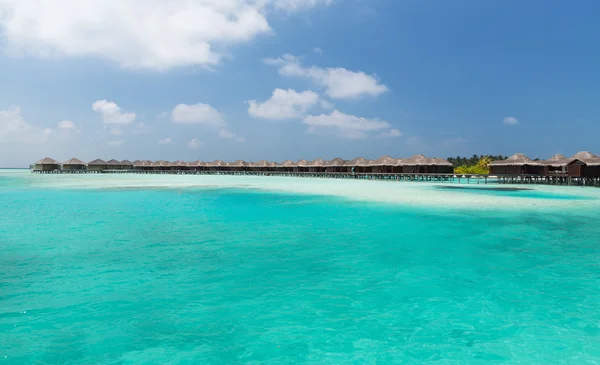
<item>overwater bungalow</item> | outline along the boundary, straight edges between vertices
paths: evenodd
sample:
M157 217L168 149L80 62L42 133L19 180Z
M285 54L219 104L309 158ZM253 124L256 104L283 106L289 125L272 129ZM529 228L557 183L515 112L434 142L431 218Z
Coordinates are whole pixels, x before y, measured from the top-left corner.
M212 171L223 171L227 169L225 168L227 165L224 161L220 160L214 160L216 161L209 162L206 164L207 170Z
M33 164L33 171L53 171L60 170L60 163L52 158L47 157L38 161Z
M324 167L326 172L332 172L339 173L344 172L344 165L347 161L344 160L340 158L335 158L333 159L325 162Z
M227 164L229 167L231 171L237 171L239 172L246 171L248 167L248 163L246 161L242 160L238 160Z
M561 154L556 154L549 159L541 162L543 164L547 167L547 171L548 175L553 176L560 176L581 177L585 163L575 158L569 158Z
M87 163L87 170L89 171L96 172L100 172L109 169L109 166L106 161L105 161L101 159L96 159Z
M540 162L531 160L529 157L521 153L517 153L505 160L494 161L489 164L490 174L493 175L547 175L547 166Z
M389 156L384 156L372 161L371 160L369 164L371 168L371 172L376 173L391 173L395 172L396 168L398 165L398 159L393 158Z
M581 176L586 177L595 178L600 177L600 156L594 154L588 151L581 151L571 157L577 159L586 164L582 167L582 171Z
M433 173L449 174L453 173L453 167L451 163L444 159L440 158L429 158L421 154L417 154L419 155L414 155L406 159L401 159L399 163L402 167L402 173L410 173L417 174L426 173L424 174Z
M287 160L278 165L279 170L286 172L293 172L296 165L293 161L289 160Z
M109 169L114 170L118 170L122 169L120 161L113 159L106 161L107 164Z
M321 158L317 158L309 163L308 171L311 172L316 173L320 173L325 171L325 161Z
M309 161L305 160L299 160L294 168L294 172L308 172L310 165Z
M121 167L124 169L129 170L133 169L134 163L128 160L124 160L120 162Z
M370 161L362 157L358 157L344 164L345 172L365 173L368 167L370 171Z
M64 162L62 165L62 170L67 171L82 171L86 169L86 163L76 158L73 158Z

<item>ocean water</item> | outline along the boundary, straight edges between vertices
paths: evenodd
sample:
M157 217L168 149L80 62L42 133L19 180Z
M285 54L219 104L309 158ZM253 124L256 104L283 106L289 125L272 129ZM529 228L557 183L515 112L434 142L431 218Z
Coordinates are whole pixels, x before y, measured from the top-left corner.
M449 189L440 184L237 177L121 176L41 176L22 171L0 171L0 364L561 364L600 364L600 189L543 187L517 191L488 190L497 186L461 186L469 189Z

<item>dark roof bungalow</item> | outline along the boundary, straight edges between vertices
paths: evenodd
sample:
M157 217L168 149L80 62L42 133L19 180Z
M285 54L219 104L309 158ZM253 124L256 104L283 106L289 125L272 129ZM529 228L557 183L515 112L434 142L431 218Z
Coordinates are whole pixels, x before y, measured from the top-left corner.
M584 169L585 163L580 160L576 158L570 158L565 156L561 154L556 154L549 159L541 162L543 164L547 166L548 175L555 176L560 176L581 177Z
M87 166L89 171L101 171L105 170L109 168L109 166L106 161L105 161L101 159L95 159L95 160L88 162Z
M86 170L86 163L76 158L73 158L69 160L64 162L62 166L62 169L66 171L77 171Z
M544 163L532 160L524 154L517 153L505 160L494 161L489 164L490 174L493 175L546 175L547 167Z
M59 170L60 168L60 163L52 158L47 157L34 163L33 170L36 171L52 171Z
M586 151L580 151L571 158L579 160L586 165L582 167L581 176L584 177L600 177L600 157L590 152Z
M402 167L402 173L434 173L449 174L453 173L453 167L451 163L444 159L440 158L429 158L423 155L419 154L418 155L414 155L409 158L400 160L400 164Z

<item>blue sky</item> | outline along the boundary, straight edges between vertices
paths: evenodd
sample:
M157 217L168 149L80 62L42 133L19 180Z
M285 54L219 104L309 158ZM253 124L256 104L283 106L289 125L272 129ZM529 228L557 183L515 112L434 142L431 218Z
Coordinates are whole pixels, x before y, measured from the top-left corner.
M269 160L395 156L400 158L420 152L434 157L480 154L511 154L519 151L542 159L556 153L571 155L582 149L600 153L600 123L599 116L600 50L598 46L600 2L584 0L573 1L379 0L104 0L2 0L0 10L0 166L23 166L47 155L63 161L70 158L197 160Z

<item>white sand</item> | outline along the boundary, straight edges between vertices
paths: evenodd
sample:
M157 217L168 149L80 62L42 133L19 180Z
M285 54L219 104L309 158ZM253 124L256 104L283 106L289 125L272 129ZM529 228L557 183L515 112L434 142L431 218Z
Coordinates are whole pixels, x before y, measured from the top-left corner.
M33 174L23 170L0 170L0 177L9 176L23 178L29 188L81 189L130 188L229 188L252 189L303 194L327 195L363 201L384 202L415 206L429 206L480 210L495 209L520 209L525 210L550 208L571 209L600 208L600 188L565 186L476 184L404 182L299 178L281 177L178 175L102 174L85 174L77 175L65 174L47 175ZM540 194L549 194L553 196L569 195L583 198L578 200L544 199L513 196L502 196L459 190L442 190L435 186L456 186L473 188L510 187L533 189L535 191L515 193L515 195Z

